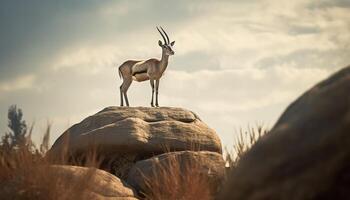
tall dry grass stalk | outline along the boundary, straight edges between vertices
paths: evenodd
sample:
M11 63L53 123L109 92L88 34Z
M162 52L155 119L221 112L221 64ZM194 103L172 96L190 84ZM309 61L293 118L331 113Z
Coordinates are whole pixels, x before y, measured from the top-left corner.
M240 159L257 141L264 135L268 133L268 129L265 126L261 125L256 125L256 127L252 127L250 126L245 130L241 128L239 129L237 138L236 139L233 148L233 150L228 150L228 148L225 148L226 159L225 157L225 159L230 168L235 167L238 163Z
M188 160L185 162L180 160L177 156L173 155L168 158L165 163L157 163L151 175L149 176L144 175L145 183L143 196L144 195L146 199L151 200L199 200L197 199L205 200L209 200L213 199L212 192L210 188L210 183L208 180L207 175L203 174L202 170L199 164L201 160Z

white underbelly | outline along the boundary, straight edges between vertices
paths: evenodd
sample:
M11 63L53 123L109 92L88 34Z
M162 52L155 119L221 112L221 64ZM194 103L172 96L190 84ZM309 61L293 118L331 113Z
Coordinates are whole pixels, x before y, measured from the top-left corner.
M147 73L139 73L141 74L136 74L133 76L133 80L140 82L144 81L149 80L149 77Z

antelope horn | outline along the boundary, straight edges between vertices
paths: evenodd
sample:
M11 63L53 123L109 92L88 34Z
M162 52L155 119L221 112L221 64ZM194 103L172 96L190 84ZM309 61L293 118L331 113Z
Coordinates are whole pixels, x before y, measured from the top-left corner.
M169 38L167 34L162 27L160 27L161 29L164 33L166 37L168 42L166 43L169 44L170 42Z
M160 31L158 27L156 27L158 31L161 35L163 39L165 44L167 44L167 42L164 36L161 31Z

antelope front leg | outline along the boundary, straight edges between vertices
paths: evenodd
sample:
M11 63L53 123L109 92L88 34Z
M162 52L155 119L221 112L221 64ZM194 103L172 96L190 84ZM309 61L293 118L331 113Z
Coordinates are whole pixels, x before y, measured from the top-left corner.
M152 93L151 106L154 107L153 101L154 97L154 79L150 79L150 83L152 88Z
M158 92L159 84L160 80L158 78L156 81L156 104L155 102L156 107L159 107L158 100Z

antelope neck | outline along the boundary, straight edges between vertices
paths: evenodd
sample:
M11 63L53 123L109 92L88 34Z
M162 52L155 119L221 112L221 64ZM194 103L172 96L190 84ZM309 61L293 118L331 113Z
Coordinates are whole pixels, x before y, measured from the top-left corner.
M168 63L169 55L166 55L164 49L162 52L162 57L160 61L160 68L162 73L166 70Z

